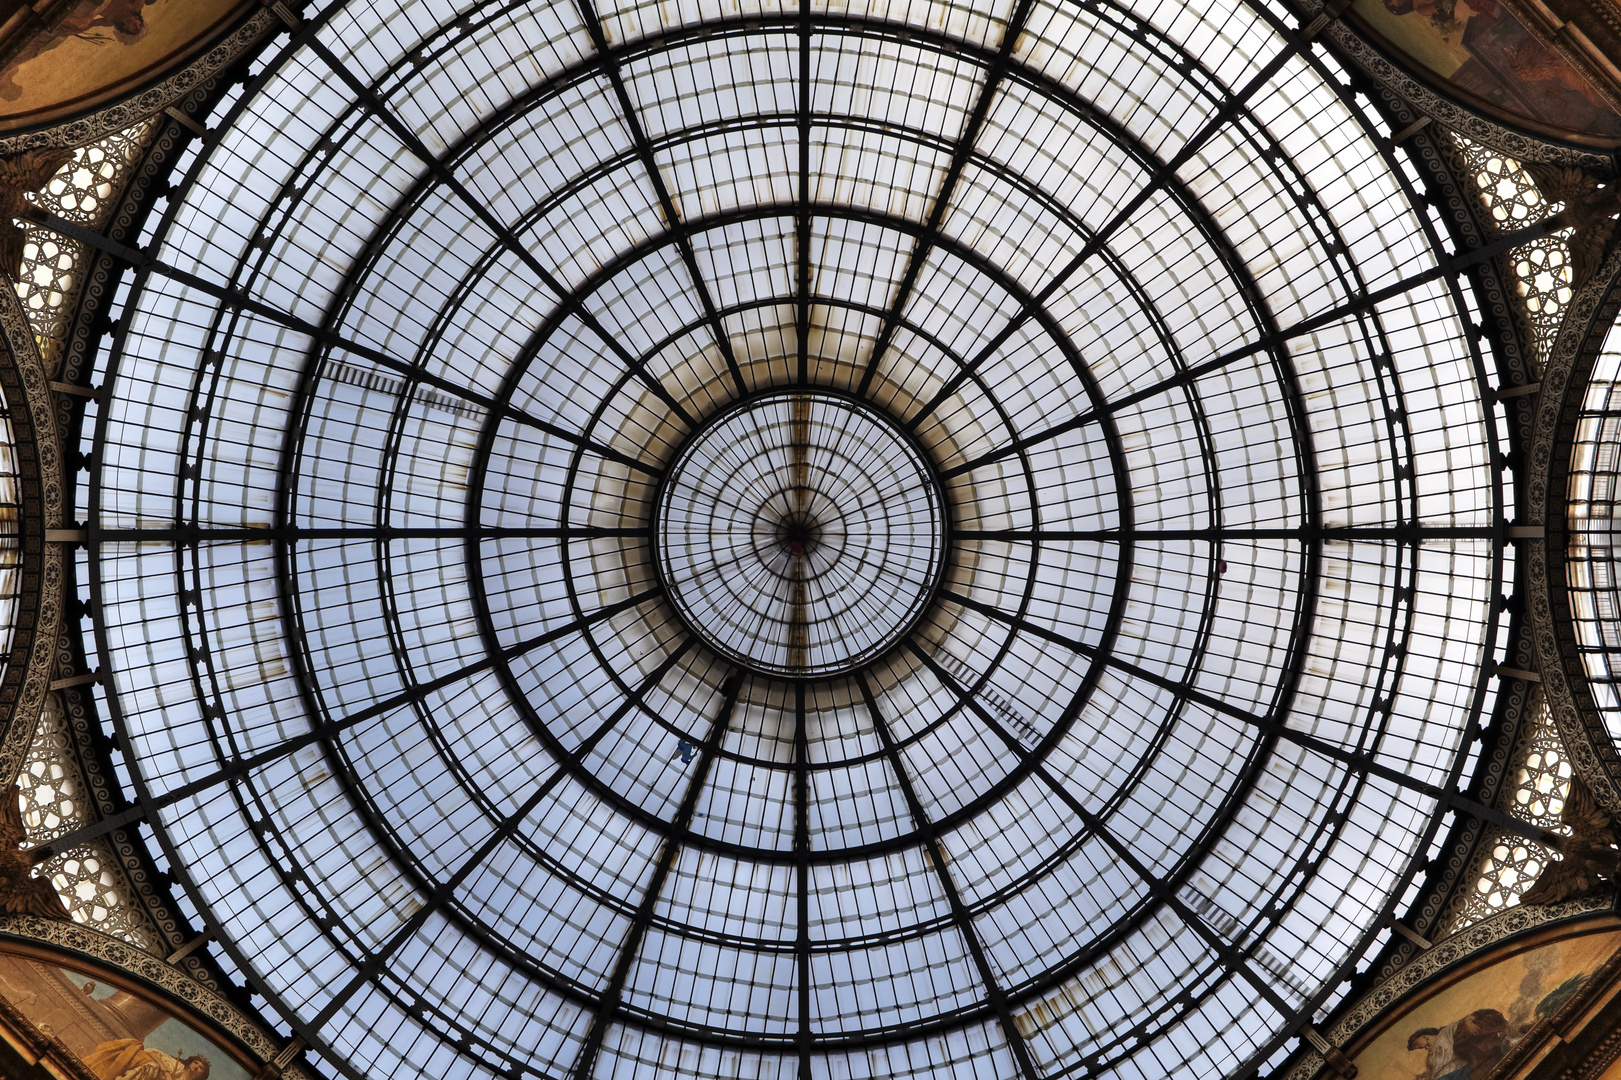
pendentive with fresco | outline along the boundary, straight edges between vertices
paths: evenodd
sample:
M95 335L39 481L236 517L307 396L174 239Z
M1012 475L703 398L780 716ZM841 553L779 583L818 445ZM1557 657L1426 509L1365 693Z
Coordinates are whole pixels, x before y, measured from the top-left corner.
M53 145L74 146L73 130L87 114L110 106L131 111L135 121L179 98L197 82L196 61L200 53L238 52L248 41L232 42L252 23L253 5L242 0L41 0L33 4L8 1L0 6L0 133L39 132L57 126L72 141ZM257 29L249 29L248 40L261 36Z
M275 1053L274 1043L252 1019L176 970L133 962L128 950L79 932L66 934L41 920L9 920L0 951L0 1068L10 1080L281 1080L308 1080L301 1068L288 1068L294 1053Z

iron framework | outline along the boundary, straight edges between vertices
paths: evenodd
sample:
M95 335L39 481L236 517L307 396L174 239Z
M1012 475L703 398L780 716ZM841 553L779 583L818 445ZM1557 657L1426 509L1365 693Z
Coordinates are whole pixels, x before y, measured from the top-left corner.
M559 7L553 49L507 100L459 117L456 74L510 36L529 6L488 3L407 44L348 45L346 34L380 16L365 2L327 7L280 44L189 165L139 266L108 366L85 526L111 707L163 849L240 968L331 1068L352 1077L411 1074L443 1046L482 1072L559 1076L662 1067L657 1042L691 1048L696 1073L730 1053L811 1076L814 1058L900 1055L927 1038L980 1075L1097 1075L1198 1066L1132 1063L1191 1023L1218 1033L1202 1062L1224 1073L1257 1068L1336 994L1421 866L1460 785L1466 733L1488 706L1503 573L1504 493L1470 298L1403 166L1327 57L1259 2L1225 16L1266 46L1235 70L1198 34L1183 43L1124 4L1021 1L982 32L798 6L637 30L626 13ZM676 616L656 565L651 510L691 433L752 394L845 393L890 417L923 447L951 509L947 565L899 644L847 671L801 679L738 668ZM1058 45L1057 19L1070 19L1185 96L1124 108L1017 43ZM925 83L888 113L837 97L878 57ZM1354 166L1378 178L1376 229L1324 191ZM1071 983L1088 987L1096 1015L1035 1023L1026 1006ZM682 86L693 69L756 94L757 107L708 110ZM1011 119L1043 122L1076 148L1042 165ZM1320 110L1290 128L1277 107L1287 85ZM1315 157L1303 134L1331 115L1339 154ZM697 900L727 869L741 912ZM1400 861L1382 869L1338 861L1370 846ZM891 170L931 181L857 196ZM1281 216L1245 226L1240 207L1260 198ZM1286 224L1301 265L1265 245ZM888 1002L858 988L887 964ZM1437 404L1442 366L1464 405ZM395 1051L366 1041L391 1016ZM451 971L461 941L483 966Z

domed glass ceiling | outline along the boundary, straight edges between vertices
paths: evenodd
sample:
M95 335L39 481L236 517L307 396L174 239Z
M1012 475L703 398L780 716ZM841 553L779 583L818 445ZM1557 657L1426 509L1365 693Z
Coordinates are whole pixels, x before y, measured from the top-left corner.
M1433 254L1441 244L1410 174L1334 64L1278 6L1089 1L840 5L339 2L278 43L188 157L126 306L98 413L88 524L102 662L131 772L169 863L236 966L333 1073L354 1077L1220 1076L1274 1062L1406 901L1467 760L1468 728L1488 705L1502 569L1500 443L1465 291Z

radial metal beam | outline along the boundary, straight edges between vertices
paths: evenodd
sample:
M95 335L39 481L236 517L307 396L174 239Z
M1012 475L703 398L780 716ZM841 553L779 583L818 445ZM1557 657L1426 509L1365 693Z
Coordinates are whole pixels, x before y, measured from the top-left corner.
M220 285L157 260L150 253L123 245L101 234L29 206L19 217L98 249L142 271L157 275L210 296L225 306L246 311L279 324L329 348L340 349L498 415L533 428L553 437L648 475L659 475L656 469L628 455L492 399L469 388L419 370L417 366L305 320L239 291Z
M209 777L144 801L53 838L49 841L28 850L33 864L44 862L81 844L146 820L159 810L217 785L245 775L262 766L339 733L377 714L367 710L328 724L270 750L241 760ZM588 738L574 754L575 759L581 758L614 726L630 708L641 703L646 693L691 646L690 641L674 651L645 681L641 689L627 698L609 720ZM478 673L468 667L443 679L450 680ZM403 694L395 699L396 707L421 698L421 694L413 693L408 701ZM436 681L432 689L441 689L446 684ZM488 668L488 662L469 667Z
M353 994L379 973L390 956L414 936L433 914L446 904L471 873L486 861L502 843L513 837L518 827L570 772L560 761L548 776L516 809L501 820L491 834L448 878L436 885L422 905L382 946L369 953L351 978L328 1002L309 1026L319 1031ZM632 708L638 706L647 692L663 678L686 649L671 653L613 713L596 727L568 756L574 764L580 763Z
M810 148L811 126L811 49L812 33L811 0L799 0L796 27L798 50L798 101L796 105L796 129L798 137L798 187L795 218L795 316L798 362L797 380L802 386L809 383L809 347L811 299L811 243Z
M1036 771L1052 790L1062 792L1066 802L1148 889L1152 896L1175 911L1179 919L1202 939L1206 947L1229 972L1238 976L1258 993L1282 1016L1291 1016L1297 1011L1250 962L1250 950L1240 946L1238 937L1230 945L1197 913L1192 910L1174 888L1139 859L1135 852L1101 821L1084 809L1062 786L1060 781L1041 765Z
M1097 834L1133 872L1158 900L1172 907L1183 921L1203 940L1207 948L1227 970L1247 982L1283 1016L1292 1016L1296 1010L1277 991L1263 975L1251 968L1246 951L1222 941L1212 928L1183 902L1172 885L1155 874L1139 859L1129 846L1118 840L1101 820L1091 813L1060 779L1056 776L980 705L974 696L930 656L914 645L913 652L933 670L938 680L998 738L1029 772L1038 777L1086 826Z
M221 784L229 782L290 754L321 743L324 739L399 708L415 703L440 690L565 636L579 631L657 596L657 590L647 590L586 615L445 674L421 683L336 720L315 722L310 730L273 746L225 763L214 773L142 800L140 804L145 815L193 797Z
M968 162L995 97L1008 71L1013 51L1033 8L1033 0L1016 0L994 59L986 70L977 98L958 138L920 238L915 241L901 280L896 288L888 314L874 342L857 393L864 398L889 349L921 270L931 252L961 175Z
M1377 778L1436 800L1443 809L1450 808L1544 845L1557 847L1558 835L1478 802L1450 788L1420 780L1377 760L1372 749L1351 749L1294 729L1270 716L1260 716L1196 689L1185 682L1167 678L1114 655L1103 660L1110 666L1252 727L1266 735L1285 741L1343 766L1353 773Z
M148 819L149 809L146 804L138 802L134 805L67 832L27 850L32 864L37 865L89 841Z
M1215 544L1230 541L1282 540L1306 543L1343 542L1397 542L1411 544L1434 540L1480 539L1499 540L1505 536L1505 525L1467 526L1441 525L1415 522L1385 526L1326 526L1262 527L1222 526L1204 529L1115 529L1081 530L1047 529L955 530L952 537L959 540L1011 543L1102 542L1155 542L1200 541Z
M349 88L359 103L379 118L401 143L431 171L438 181L450 190L497 239L561 300L567 300L570 292L557 277L529 251L512 230L489 210L394 112L382 98L360 78L316 36L311 33L304 42ZM573 312L631 371L639 370L634 358L614 334L608 331L592 313L581 307Z
M697 747L697 766L673 820L671 831L664 840L637 911L631 922L599 1004L570 1074L571 1080L587 1080L593 1074L608 1026L619 1009L625 986L663 887L681 847L680 837L689 827L718 745L728 726L744 680L744 673L737 671L730 675L722 691L722 700L709 732Z
M470 530L463 527L422 528L381 526L360 526L314 527L293 525L254 527L215 526L198 524L187 524L170 527L115 528L91 527L86 532L86 543L168 543L185 546L199 543L252 542L288 543L338 540L377 541L485 538L490 539L553 539L557 540L648 539L646 527L626 528L573 527L481 527Z
M811 954L809 884L810 873L808 739L806 728L806 688L803 682L795 683L795 720L792 764L794 775L794 829L793 848L795 859L797 927L795 941L795 957L797 988L797 1021L796 1044L799 1080L812 1080L811 1052L814 1036L811 1024Z
M447 878L436 886L414 913L378 948L368 954L349 979L328 1001L309 1024L312 1029L320 1031L358 991L377 976L389 958L424 927L430 917L449 901L458 887L506 841L523 821L553 789L565 773L558 767L533 791L515 811L501 820L488 838Z
M901 791L916 830L923 837L923 846L951 911L953 921L968 948L985 991L985 999L996 1015L1010 1049L1025 1080L1036 1080L1039 1074L1030 1055L1029 1048L1014 1022L1008 996L1000 985L954 880L949 872L946 854L933 824L917 795L887 721L882 715L865 674L858 671L855 676L867 711Z
M667 229L677 227L682 217L664 180L660 167L624 81L620 65L605 36L599 15L592 0L575 0L576 7L596 51L599 67L612 86L621 117L651 183ZM747 394L748 388L733 351L730 337L717 313L715 304L690 240L684 232L677 236L677 246L719 350L732 377L738 396Z
M1236 362L1279 348L1293 340L1350 317L1369 312L1386 300L1441 278L1447 273L1447 267L1439 266L1410 276L1378 290L1358 296L1331 309L1276 331L1259 335L1254 341L1187 368L1174 375L1111 400L1104 405L1032 434L946 470L941 476L946 480L1026 450L1175 389L1185 387ZM944 400L933 401L907 422L914 427ZM984 349L962 369L968 371L977 367L987 357Z

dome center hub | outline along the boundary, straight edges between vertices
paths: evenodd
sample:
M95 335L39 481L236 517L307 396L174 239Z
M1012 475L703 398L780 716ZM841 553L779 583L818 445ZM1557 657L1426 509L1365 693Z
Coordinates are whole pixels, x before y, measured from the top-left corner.
M813 553L820 539L820 524L813 516L807 513L800 512L792 514L782 522L777 531L778 542L791 558L802 559Z
M729 407L704 425L679 452L660 486L654 522L660 577L683 623L706 644L731 660L759 673L797 677L832 675L868 664L910 632L932 597L944 556L945 502L924 451L885 414L836 391L805 389L770 393Z

